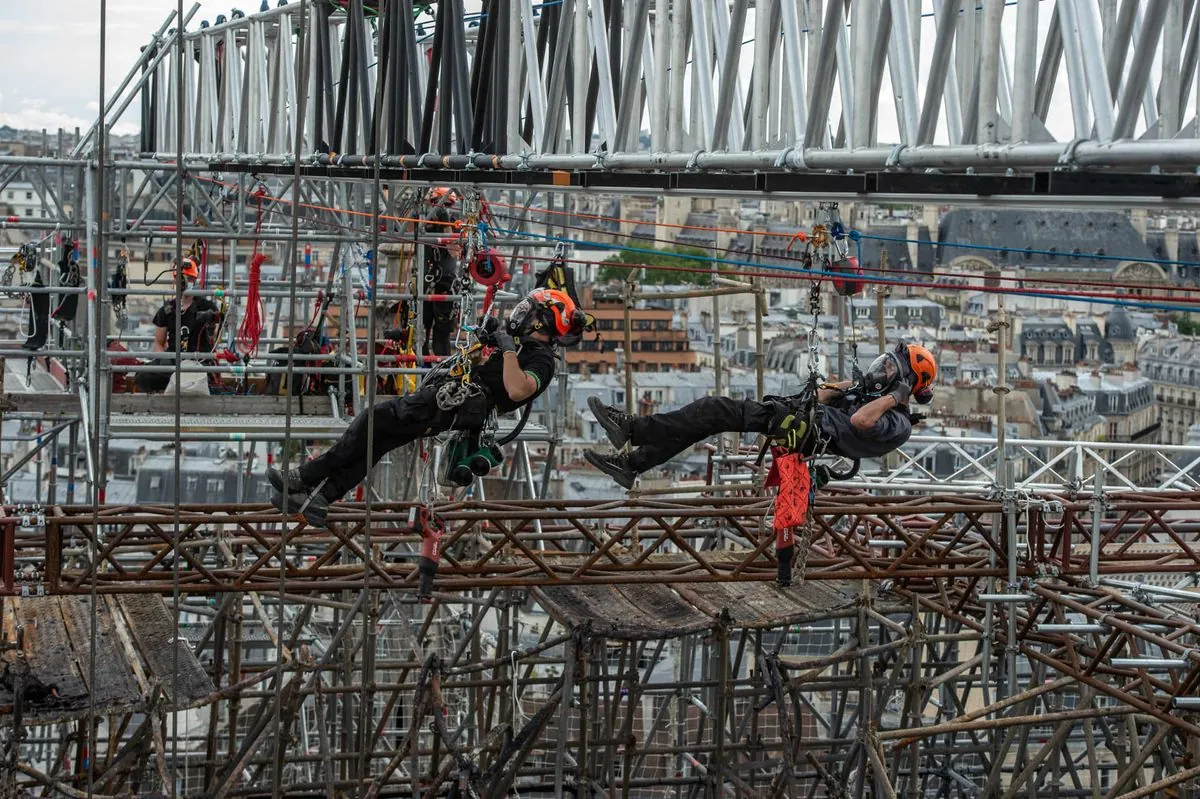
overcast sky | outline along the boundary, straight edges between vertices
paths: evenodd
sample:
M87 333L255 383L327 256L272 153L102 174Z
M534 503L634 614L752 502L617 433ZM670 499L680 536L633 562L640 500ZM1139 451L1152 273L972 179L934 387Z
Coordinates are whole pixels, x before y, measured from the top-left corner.
M0 48L4 53L4 79L0 83L0 123L19 128L56 130L60 128L89 127L97 115L99 92L99 0L0 0ZM177 4L177 0L107 0L107 84L114 91L138 57L140 49ZM116 129L119 134L137 131L135 108L125 124Z
M89 127L98 111L99 15L100 0L0 0L0 46L4 53L5 80L0 81L0 123L27 129ZM176 8L178 0L107 0L107 89L113 92L138 58L139 51L170 12ZM1060 74L1048 126L1057 139L1068 140L1074 136L1065 76ZM257 11L261 0L201 0L201 8L189 27L195 28L203 18L212 21L218 13L228 14L235 5L250 13ZM878 120L880 141L898 141L894 104L886 99L892 94L888 74L885 70ZM931 0L923 0L922 43L920 54L922 78L928 72L934 34ZM138 108L131 107L113 130L121 134L137 132ZM1016 10L1009 8L1004 15L1004 28L1010 54L1015 25ZM1044 40L1050 17L1048 3L1039 16L1039 40ZM748 86L751 48L747 47L744 54L743 81ZM835 91L830 114L838 114L840 94ZM937 140L946 141L943 113ZM1190 97L1184 122L1191 117L1195 97ZM478 9L480 0L467 0L467 11ZM747 21L747 32L754 31L753 19ZM190 8L194 0L185 0L185 10Z

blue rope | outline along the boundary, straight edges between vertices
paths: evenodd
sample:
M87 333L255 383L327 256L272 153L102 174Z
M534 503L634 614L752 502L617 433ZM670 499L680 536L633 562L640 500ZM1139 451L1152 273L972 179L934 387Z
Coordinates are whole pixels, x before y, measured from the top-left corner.
M1149 263L1168 266L1172 265L1200 267L1200 262L1147 258L1129 255L1085 254L1066 253L1055 251L1013 247L1003 247L992 245L969 244L956 242L938 242L925 240L883 236L864 233L856 230L849 233L852 238L867 239L899 243L913 243L938 247L950 247L970 250L1000 252L1030 255L1044 255L1068 258L1082 261L1088 259L1108 261Z
M812 278L826 277L843 279L847 276L842 272L775 265L759 264L747 261L710 256L681 254L662 250L641 248L595 242L505 228L493 227L493 230L516 237L524 237L565 243L592 249L601 249L659 255L697 261L758 269L767 269L803 275ZM1065 293L990 289L983 287L948 287L960 290L975 290L981 292L1040 298L1053 298L1081 302L1087 302L1120 307L1162 310L1186 313L1200 313L1200 306L1190 306L1100 297L1080 297ZM906 279L863 276L870 283L925 288L930 287L927 283ZM851 238L858 231L851 231Z

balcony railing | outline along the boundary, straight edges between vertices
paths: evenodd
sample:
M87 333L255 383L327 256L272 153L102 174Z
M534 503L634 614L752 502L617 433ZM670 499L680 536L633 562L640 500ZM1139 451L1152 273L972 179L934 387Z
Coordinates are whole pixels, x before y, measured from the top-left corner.
M1200 446L1114 442L1068 441L1009 438L1005 444L1016 490L1055 492L1093 489L1097 475L1105 490L1200 490ZM916 435L900 450L888 456L885 465L876 460L863 463L858 477L837 486L868 489L873 492L934 493L983 493L995 487L999 452L996 439L991 436L956 437ZM714 482L743 482L751 476L748 469L756 456L747 455L714 456Z

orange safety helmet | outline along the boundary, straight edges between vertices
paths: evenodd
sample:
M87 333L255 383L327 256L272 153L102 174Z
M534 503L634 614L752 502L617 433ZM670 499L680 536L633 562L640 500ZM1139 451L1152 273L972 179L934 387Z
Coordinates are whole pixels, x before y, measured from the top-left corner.
M582 332L584 321L584 316L567 292L555 289L539 288L530 292L510 311L507 322L508 333L514 336L526 335L532 332L541 331L546 333L554 339L560 339Z
M200 275L198 266L196 262L193 258L184 256L181 267L176 267L175 271L176 279L181 274L185 278L193 282L197 281Z
M431 205L449 207L454 205L457 199L457 194L452 188L443 186L438 186L430 189L427 195L427 200Z
M909 365L915 377L916 382L913 387L913 394L918 393L932 386L937 376L937 365L933 355L928 349L921 345L909 344L906 348Z

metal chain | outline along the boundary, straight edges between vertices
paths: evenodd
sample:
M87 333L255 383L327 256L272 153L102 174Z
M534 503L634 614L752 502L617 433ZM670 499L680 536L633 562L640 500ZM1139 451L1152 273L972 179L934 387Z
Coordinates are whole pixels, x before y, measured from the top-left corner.
M815 279L810 283L809 310L813 317L813 321L809 333L808 349L809 353L808 370L811 375L817 372L819 364L819 353L817 339L817 332L819 328L819 318L821 298L820 287L820 281Z
M6 287L22 287L27 285L23 276L26 273L34 271L38 265L39 257L37 245L31 242L27 242L19 246L18 252L14 254L0 279L0 284ZM23 298L27 295L23 292L4 291L5 296L16 299Z

